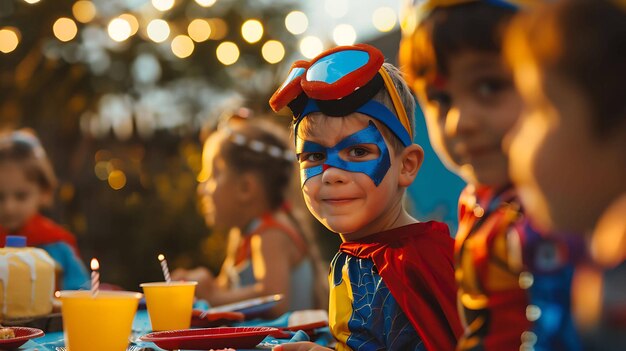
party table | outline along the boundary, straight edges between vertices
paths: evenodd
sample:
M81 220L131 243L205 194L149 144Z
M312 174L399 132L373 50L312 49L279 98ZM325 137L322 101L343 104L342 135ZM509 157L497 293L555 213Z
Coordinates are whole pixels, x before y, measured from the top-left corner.
M131 342L129 346L137 346L135 350L152 351L164 351L153 343L140 341L139 337L151 332L150 320L146 310L138 310L135 316L132 333L130 337ZM57 351L57 347L63 347L65 344L62 331L45 333L47 334L42 337L30 340L17 350L22 351ZM252 350L265 350L270 349L274 346L283 343L308 340L308 336L302 331L289 333L290 338L280 339L268 336ZM254 319L238 323L234 326L263 326L280 328L287 326L289 317L293 312L288 312L276 319L270 320ZM328 328L324 328L316 330L316 337L314 341L321 345L328 345L332 340L332 336ZM237 349L242 351L251 349Z

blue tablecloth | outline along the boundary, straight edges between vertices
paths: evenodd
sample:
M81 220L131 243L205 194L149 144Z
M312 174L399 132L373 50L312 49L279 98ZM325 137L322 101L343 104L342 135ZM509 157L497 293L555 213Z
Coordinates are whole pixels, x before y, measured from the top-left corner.
M51 332L42 337L29 341L17 350L24 351L55 351L55 348L65 345L62 332ZM133 324L133 331L131 337L131 341L135 341L134 345L147 348L147 350L152 349L156 351L160 351L164 350L151 343L143 342L137 339L138 337L147 333L151 332L151 327L148 314L146 310L139 310L136 315ZM253 326L286 327L288 324L288 319L291 313L291 311L274 320L263 320L259 319L251 320L239 323L235 326ZM292 333L292 339L277 339L269 336L264 339L255 350L264 349L269 349L273 345L290 342L309 340L305 333L300 331L296 333ZM333 339L328 328L320 330L319 337L314 341L322 345L326 345Z

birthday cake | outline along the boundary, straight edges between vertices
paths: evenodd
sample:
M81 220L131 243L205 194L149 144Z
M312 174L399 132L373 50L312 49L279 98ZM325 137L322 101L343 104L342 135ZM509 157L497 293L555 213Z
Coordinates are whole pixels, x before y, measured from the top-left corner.
M45 315L52 311L53 296L55 284L55 264L52 258L43 250L38 248L25 247L25 239L13 239L7 236L7 244L5 248L0 248L0 321L19 319Z

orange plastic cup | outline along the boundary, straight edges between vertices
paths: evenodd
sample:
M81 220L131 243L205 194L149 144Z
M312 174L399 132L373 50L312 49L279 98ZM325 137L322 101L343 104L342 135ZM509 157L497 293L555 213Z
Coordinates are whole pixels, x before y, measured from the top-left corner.
M192 311L195 289L197 282L193 281L173 281L171 282L156 282L139 284L143 289L145 295L147 307L153 331L161 331L185 329L190 328L191 323Z
M59 295L62 305L62 311L64 336L67 349L73 351L125 351L128 345L133 321L142 294L137 292L121 291L101 291L94 297L90 291L61 291Z

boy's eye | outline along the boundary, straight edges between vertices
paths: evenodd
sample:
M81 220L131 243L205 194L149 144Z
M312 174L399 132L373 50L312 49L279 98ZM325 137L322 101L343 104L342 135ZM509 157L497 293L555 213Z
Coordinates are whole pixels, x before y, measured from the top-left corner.
M484 79L477 82L476 87L476 91L478 95L482 98L487 98L491 97L508 88L512 83L502 79L497 79L493 78L491 79Z
M361 144L348 147L341 152L342 158L347 161L359 162L372 160L377 158L380 154L378 147L374 144Z
M30 195L29 192L20 191L20 192L15 193L15 198L20 201L22 201L26 200L29 196Z
M325 159L325 154L323 153L302 153L298 155L298 160L300 163L309 162L317 162L321 161Z
M354 157L364 157L368 155L370 151L363 147L354 147L349 150L349 156Z

